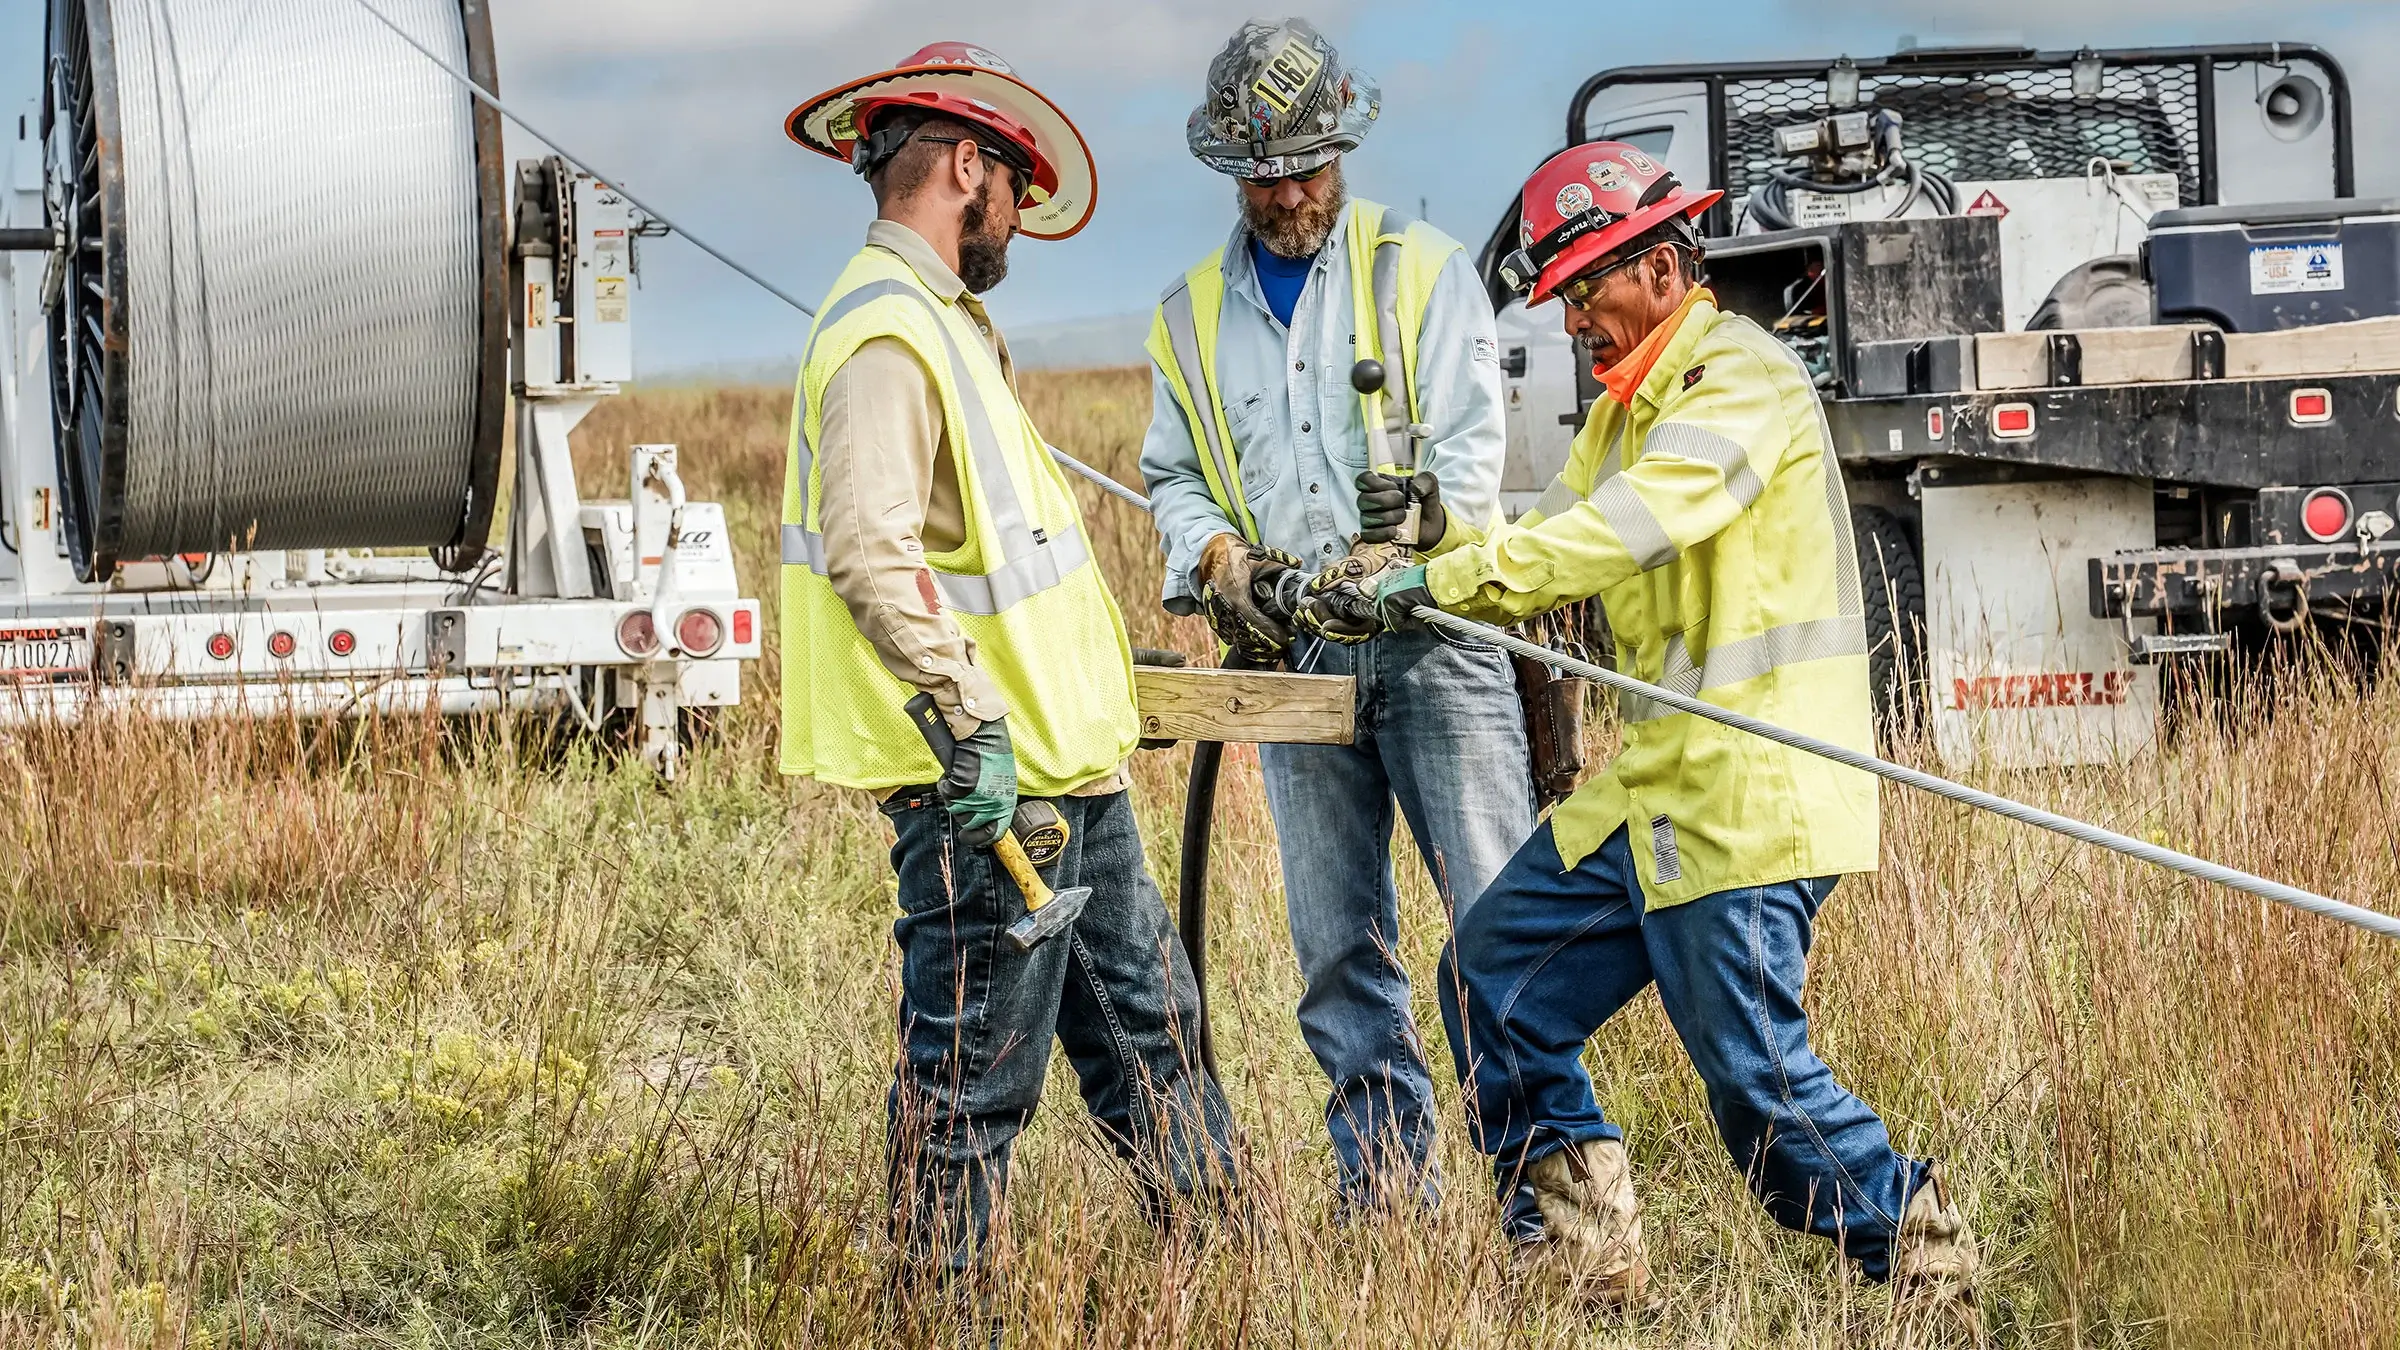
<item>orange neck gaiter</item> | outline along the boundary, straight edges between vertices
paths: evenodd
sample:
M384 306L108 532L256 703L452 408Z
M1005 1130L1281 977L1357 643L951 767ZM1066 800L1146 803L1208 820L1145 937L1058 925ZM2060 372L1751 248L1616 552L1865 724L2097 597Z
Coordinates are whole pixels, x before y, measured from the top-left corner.
M1629 355L1605 370L1595 370L1595 375L1603 384L1608 394L1622 405L1630 407L1634 394L1647 379L1660 355L1671 342L1695 304L1704 299L1714 302L1713 294L1707 287L1693 287L1674 313L1656 327Z

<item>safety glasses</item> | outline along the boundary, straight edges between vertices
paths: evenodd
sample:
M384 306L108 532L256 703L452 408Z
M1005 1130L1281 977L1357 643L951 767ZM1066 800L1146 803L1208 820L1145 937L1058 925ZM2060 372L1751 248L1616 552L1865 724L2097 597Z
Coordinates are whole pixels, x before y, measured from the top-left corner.
M1255 177L1243 176L1240 181L1254 188L1269 189L1284 181L1307 182L1317 178L1331 168L1334 162L1330 160L1313 168L1296 173L1266 177Z
M1579 275L1558 287L1556 292L1567 304L1582 309L1601 288L1609 276L1642 260L1651 250L1646 249L1641 252Z

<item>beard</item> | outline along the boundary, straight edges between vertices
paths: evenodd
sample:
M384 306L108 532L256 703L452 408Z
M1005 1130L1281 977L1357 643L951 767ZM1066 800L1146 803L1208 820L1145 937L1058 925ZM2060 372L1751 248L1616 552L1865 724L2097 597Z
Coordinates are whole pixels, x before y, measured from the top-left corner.
M969 292L981 296L996 287L1006 276L1008 269L1007 250L1013 233L1005 228L994 230L987 201L996 179L988 179L984 195L969 203L962 212L958 278Z
M1347 202L1342 166L1337 160L1320 177L1331 181L1319 197L1304 200L1299 206L1288 209L1269 203L1254 205L1237 184L1237 197L1245 226L1270 252L1288 259L1312 258L1321 249L1335 227Z

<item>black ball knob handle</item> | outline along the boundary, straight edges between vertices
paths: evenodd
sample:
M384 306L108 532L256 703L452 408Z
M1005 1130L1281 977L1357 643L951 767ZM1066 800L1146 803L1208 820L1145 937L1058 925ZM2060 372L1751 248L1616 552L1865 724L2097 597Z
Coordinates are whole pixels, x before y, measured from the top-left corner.
M1350 381L1356 391L1363 395L1374 395L1384 388L1386 377L1385 367L1380 361L1370 358L1360 360L1354 364L1350 373Z

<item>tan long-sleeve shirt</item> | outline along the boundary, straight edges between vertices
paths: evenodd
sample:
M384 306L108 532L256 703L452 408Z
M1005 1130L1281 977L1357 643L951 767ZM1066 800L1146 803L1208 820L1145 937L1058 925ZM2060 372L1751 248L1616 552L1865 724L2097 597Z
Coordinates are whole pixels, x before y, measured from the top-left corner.
M821 481L819 510L829 582L886 668L898 679L932 696L956 735L968 735L978 724L1007 716L1011 709L991 677L976 665L976 645L942 609L925 554L956 549L964 544L964 514L938 387L910 347L895 338L877 338L864 344L833 374L824 391L816 451ZM923 238L904 225L879 219L868 228L866 243L897 255L932 292L955 302L979 330L1013 392L1015 371L1004 339L979 301ZM1121 790L1128 780L1122 767L1072 794L1093 795Z

